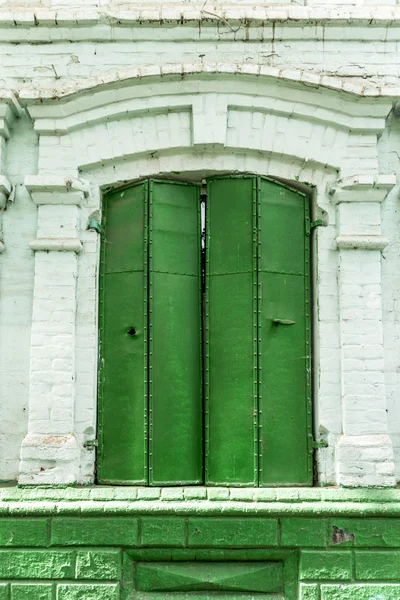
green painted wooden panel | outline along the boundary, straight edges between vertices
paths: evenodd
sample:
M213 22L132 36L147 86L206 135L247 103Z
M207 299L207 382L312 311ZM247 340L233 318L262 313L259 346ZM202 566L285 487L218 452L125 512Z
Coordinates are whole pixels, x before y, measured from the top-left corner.
M305 234L309 229L309 203L306 196L285 186L260 177L258 191L259 341L259 367L260 485L306 485L312 483L311 452L310 360L309 275L309 236Z
M149 371L150 377L149 400L149 481L153 485L194 484L202 482L202 382L201 355L200 200L199 186L169 182L152 181L150 185L149 230L150 249L149 254L149 314L150 348Z
M104 209L105 237L102 241L100 309L100 357L98 434L99 438L98 467L98 482L103 483L147 483L147 351L146 347L147 339L147 290L146 242L147 228L146 220L147 183L143 183L110 194L105 198ZM128 333L133 327L134 335Z
M257 334L256 305L257 297L255 229L256 225L256 179L252 177L229 177L212 179L208 183L208 194L206 208L207 240L206 285L206 484L256 485L258 465L257 456L257 357L256 342Z
M148 592L166 591L164 592L176 592L182 591L193 592L203 591L232 592L274 593L283 591L283 565L282 561L261 562L205 562L201 561L191 562L182 561L182 562L137 563L135 567L136 586L138 590Z

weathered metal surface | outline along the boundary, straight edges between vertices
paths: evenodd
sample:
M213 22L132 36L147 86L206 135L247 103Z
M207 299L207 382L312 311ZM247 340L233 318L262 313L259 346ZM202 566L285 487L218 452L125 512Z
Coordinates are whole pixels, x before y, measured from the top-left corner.
M149 482L154 485L183 484L202 483L202 410L200 260L200 190L198 186L173 182L150 181L149 241L149 463Z
M312 450L310 388L309 374L310 370L309 273L310 269L309 236L304 235L309 228L309 200L304 194L265 178L258 178L258 228L259 332L258 346L259 358L259 423L260 485L303 485L312 483L312 472L311 455Z
M206 484L217 484L256 485L258 464L257 449L257 376L256 251L255 240L256 214L255 177L220 177L209 181L206 208L206 427Z
M147 354L146 350L147 338L147 243L147 214L146 209L148 184L146 182L109 194L104 200L104 219L106 230L106 238L102 245L101 265L100 318L100 358L98 424L99 447L98 458L98 482L103 483L147 483Z

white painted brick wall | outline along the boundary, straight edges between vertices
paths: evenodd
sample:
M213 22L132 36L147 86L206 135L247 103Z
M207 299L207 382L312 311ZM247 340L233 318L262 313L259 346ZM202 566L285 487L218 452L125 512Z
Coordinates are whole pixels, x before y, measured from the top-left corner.
M368 28L369 12L348 25L332 20L332 6L322 0L292 10L314 11L312 21L278 22L288 15L286 7L274 7L276 23L241 25L244 8L224 6L229 23L215 17L199 26L195 20L185 25L171 21L166 27L147 21L160 9L152 8L141 26L136 25L132 7L124 15L124 26L113 25L105 2L88 2L86 6L103 11L99 24L95 13L78 17L92 24L75 28L71 23L71 9L58 13L58 26L54 20L54 1L46 0L36 17L50 24L24 29L13 22L28 23L40 3L30 2L3 28L0 61L2 86L18 92L27 88L50 95L79 86L87 78L112 81L98 98L93 91L82 93L78 111L56 101L42 120L40 142L26 116L14 123L9 141L2 147L0 169L16 186L15 200L3 216L5 252L0 259L0 479L16 479L21 441L28 432L28 407L30 435L64 435L50 451L33 456L28 444L22 450L24 481L34 478L40 461L51 461L51 455L62 457L57 482L67 481L71 461L78 461L79 481L86 483L93 480L94 452L81 446L96 434L98 235L86 229L89 214L100 207L100 186L160 173L179 172L199 178L207 173L249 170L318 186L313 212L325 211L326 226L314 232L317 259L314 266L315 315L315 437L329 442L329 447L319 451L318 469L321 483L336 483L340 462L342 484L386 484L392 482L390 435L394 445L398 481L400 477L400 273L399 269L400 213L396 188L383 203L369 201L338 204L326 194L326 186L340 177L399 172L400 121L392 115L380 136L380 99L363 108L363 100L353 95L351 101L321 87L300 88L295 82L301 69L306 80L323 73L334 77L352 93L367 85L399 84L400 60L396 49L400 40L400 20L388 5L378 9L382 23ZM154 78L142 84L117 86L123 70L138 66L194 63L194 70L210 62L228 65L239 62L256 71L259 66L280 67L293 75L291 84L262 79L208 75L204 80ZM36 207L22 184L26 174L79 177L91 183L91 192L81 207L58 205ZM82 253L36 252L35 296L33 292L34 258L29 243L36 238L73 237L78 234L83 246ZM339 230L341 235L384 235L390 240L382 255L379 250L337 250L335 242ZM2 2L5 20L13 2ZM59 127L71 127L69 134L59 135ZM56 5L79 8L67 0ZM171 16L182 8L170 4ZM31 390L29 407L29 369Z

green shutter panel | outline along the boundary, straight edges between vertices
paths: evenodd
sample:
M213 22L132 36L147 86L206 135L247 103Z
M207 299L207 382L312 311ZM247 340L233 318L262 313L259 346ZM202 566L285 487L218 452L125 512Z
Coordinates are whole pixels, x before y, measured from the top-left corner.
M259 287L259 392L260 458L260 485L307 485L312 483L311 444L310 363L310 323L309 308L310 304L309 279L310 268L309 243L309 201L304 194L265 178L259 178L258 195L258 253Z
M98 482L103 483L147 483L147 432L146 428L147 408L147 352L146 348L147 334L147 265L146 239L147 231L147 182L106 195L104 206L104 217L106 238L102 240L100 310L100 360L98 428L99 440L98 465Z
M149 397L149 478L152 485L193 484L202 483L202 385L201 362L201 309L200 244L200 187L194 185L170 182L152 181L150 187L149 230L149 293L149 346L150 350L149 371L150 380Z
M226 177L209 180L206 209L206 237L207 249L206 274L206 484L257 485L258 476L257 385L257 304L256 253L256 177Z

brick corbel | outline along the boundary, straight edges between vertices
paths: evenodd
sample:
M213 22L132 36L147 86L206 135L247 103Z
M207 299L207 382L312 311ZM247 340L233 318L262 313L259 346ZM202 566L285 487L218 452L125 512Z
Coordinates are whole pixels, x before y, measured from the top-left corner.
M396 184L396 175L357 175L355 176L341 179L328 186L328 192L336 203L345 202L382 202L391 188Z
M82 245L78 237L78 229L79 207L82 203L87 192L86 183L79 180L55 177L26 176L25 185L38 208L38 236L29 244L34 251L70 251L78 253L82 250ZM64 235L67 230L68 236ZM75 222L75 226L70 225Z
M35 270L32 321L28 433L21 446L21 456L19 482L25 484L40 484L75 483L79 477L80 445L74 430L75 425L75 386L76 310L77 300L76 285L78 269L77 255L82 249L79 233L79 209L85 199L86 185L82 181L56 177L28 176L25 180L25 184L38 208L38 235L29 245L35 252Z
M337 484L345 486L369 486L390 487L395 485L395 474L392 442L388 434L384 369L376 370L375 363L383 364L384 358L381 297L382 293L381 270L381 251L389 242L381 233L381 203L396 183L395 175L380 175L376 176L357 176L338 181L329 187L328 192L337 206L337 229L336 246L339 253L339 292L341 347L342 434L338 439L336 448Z

